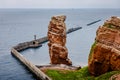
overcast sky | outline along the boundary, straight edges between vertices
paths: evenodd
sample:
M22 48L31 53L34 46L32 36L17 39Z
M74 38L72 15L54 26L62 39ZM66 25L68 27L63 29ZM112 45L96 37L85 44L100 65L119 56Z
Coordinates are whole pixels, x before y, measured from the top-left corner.
M120 8L120 0L0 0L0 8Z

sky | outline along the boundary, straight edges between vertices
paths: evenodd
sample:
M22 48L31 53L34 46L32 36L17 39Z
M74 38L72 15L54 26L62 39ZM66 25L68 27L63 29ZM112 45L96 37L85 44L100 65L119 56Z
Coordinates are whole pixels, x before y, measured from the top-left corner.
M120 8L120 0L0 0L0 8Z

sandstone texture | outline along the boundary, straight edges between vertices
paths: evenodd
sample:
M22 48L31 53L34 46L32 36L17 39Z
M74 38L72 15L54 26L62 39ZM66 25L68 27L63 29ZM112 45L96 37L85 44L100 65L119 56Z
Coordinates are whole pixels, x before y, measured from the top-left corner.
M111 76L109 80L120 80L120 74L116 74L112 76Z
M116 70L120 70L120 18L114 16L112 17L103 24L105 25L100 26L97 31L96 34L95 42L94 43L91 48L91 50L89 56L88 63L88 67L89 71L92 75L97 76L107 72Z
M51 63L52 64L63 64L72 65L72 62L69 60L68 55L68 51L65 45L66 43L66 26L64 22L66 18L66 16L62 15L60 16L54 16L52 17L48 27L48 37L49 43L48 44L49 48L49 52Z

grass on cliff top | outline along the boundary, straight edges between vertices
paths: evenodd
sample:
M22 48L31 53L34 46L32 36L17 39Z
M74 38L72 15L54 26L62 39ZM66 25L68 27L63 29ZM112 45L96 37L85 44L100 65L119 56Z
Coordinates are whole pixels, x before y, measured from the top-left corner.
M88 70L88 67L85 67L81 69L76 71L65 71L61 70L63 71L55 70L47 70L46 73L52 80L109 80L110 77L114 74L120 73L120 71L114 71L106 73L97 77L91 76Z
M114 25L110 24L104 24L103 26L113 29L116 29Z

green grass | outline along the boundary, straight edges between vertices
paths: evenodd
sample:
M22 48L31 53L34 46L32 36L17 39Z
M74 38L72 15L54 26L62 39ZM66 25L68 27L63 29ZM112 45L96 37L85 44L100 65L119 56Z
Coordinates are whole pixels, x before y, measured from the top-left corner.
M113 29L115 29L115 26L111 24L106 24L108 23L104 24L103 26Z
M95 41L92 46L90 52L89 57L89 61L91 59L92 55L92 54L97 43L96 41Z
M50 77L53 79L51 80L92 80L95 78L91 76L90 75L88 71L88 67L85 67L81 69L76 71L66 71L62 72L64 71L52 70L47 70L46 74Z
M110 77L115 74L120 74L120 71L110 71L112 72L108 72L99 76L94 79L96 80L109 80Z
M120 73L120 71L114 71L106 73L97 77L95 77L91 76L88 70L88 67L85 67L81 69L76 71L66 71L52 70L47 70L46 73L48 76L52 78L52 80L109 80L110 77L114 74Z

